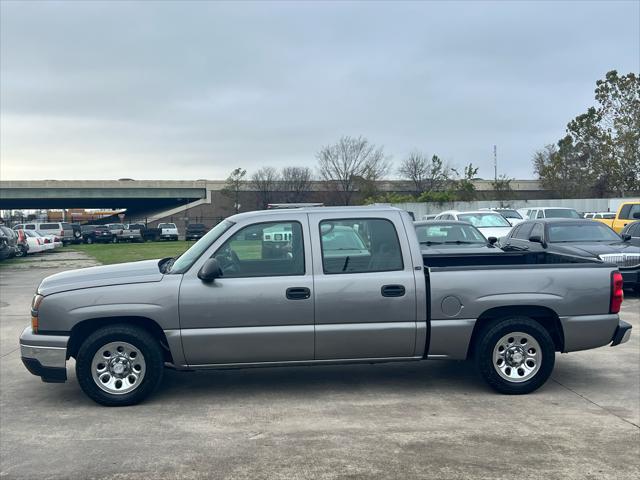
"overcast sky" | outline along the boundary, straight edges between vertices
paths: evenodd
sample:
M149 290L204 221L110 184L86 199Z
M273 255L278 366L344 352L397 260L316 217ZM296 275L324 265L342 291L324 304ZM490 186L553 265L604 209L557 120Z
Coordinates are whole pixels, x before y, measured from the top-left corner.
M493 176L492 145L498 144L499 171L518 178L532 178L531 157L535 150L562 137L567 122L593 104L594 83L612 68L624 73L640 71L640 1L498 2L345 2L219 3L202 1L78 2L14 2L1 0L0 156L1 179L222 179L235 167L307 165L315 168L317 150L344 135L361 135L382 146L397 164L413 148L436 154L456 165L474 162L485 179Z

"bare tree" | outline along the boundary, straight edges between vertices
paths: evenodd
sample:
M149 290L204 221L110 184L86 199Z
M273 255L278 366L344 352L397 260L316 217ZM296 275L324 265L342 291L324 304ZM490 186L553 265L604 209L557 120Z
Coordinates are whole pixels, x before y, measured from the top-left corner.
M223 194L233 199L234 201L234 209L235 213L238 213L240 208L239 199L239 194L246 174L246 170L239 167L232 171L226 181L225 186L222 190Z
M385 156L382 147L378 148L363 137L342 136L336 144L324 146L318 153L319 170L321 178L329 183L339 194L344 205L350 205L354 191L365 182L370 186L380 179L389 171L389 161Z
M279 174L275 168L267 166L260 169L251 176L250 186L256 190L258 195L259 207L265 209L270 202L272 194L276 190L279 179Z
M414 192L418 195L426 190L426 182L429 169L429 163L427 157L422 153L418 151L413 151L401 162L398 172L400 174L401 178L409 180L413 183L414 188Z
M282 188L286 195L287 202L295 203L303 201L305 194L309 191L311 187L312 173L310 168L306 167L284 167L281 172L281 176Z
M414 151L406 158L402 162L398 172L401 177L411 181L414 186L414 192L419 195L424 192L428 192L440 190L444 187L451 178L453 174L453 169L443 162L437 155L433 155L430 160L425 154L418 151Z

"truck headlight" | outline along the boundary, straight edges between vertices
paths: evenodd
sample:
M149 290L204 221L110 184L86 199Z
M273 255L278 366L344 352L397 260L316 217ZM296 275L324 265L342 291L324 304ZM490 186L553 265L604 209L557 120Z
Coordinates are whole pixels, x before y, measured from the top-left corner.
M33 333L37 333L38 329L38 313L40 305L44 297L40 294L36 294L33 298L31 306L31 324Z

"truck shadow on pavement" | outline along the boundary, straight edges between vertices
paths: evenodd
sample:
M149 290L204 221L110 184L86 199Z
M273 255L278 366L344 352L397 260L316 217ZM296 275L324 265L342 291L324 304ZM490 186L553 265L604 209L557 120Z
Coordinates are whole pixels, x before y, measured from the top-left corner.
M430 362L408 362L379 364L279 367L215 370L188 372L166 370L163 383L150 401L184 400L185 392L189 391L189 396L236 400L239 394L243 396L277 396L294 398L298 396L348 395L355 393L374 395L433 393L463 392L472 394L490 391L475 371L471 362L459 361L434 361Z

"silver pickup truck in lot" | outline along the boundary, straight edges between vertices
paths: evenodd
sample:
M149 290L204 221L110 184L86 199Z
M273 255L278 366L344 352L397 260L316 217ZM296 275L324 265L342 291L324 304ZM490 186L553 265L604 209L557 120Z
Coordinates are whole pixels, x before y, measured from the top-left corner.
M529 393L543 384L553 371L555 354L623 343L629 339L631 326L618 317L622 296L622 279L615 267L595 260L541 252L423 255L409 214L391 207L324 208L278 210L238 214L222 221L180 257L82 269L55 274L41 281L31 306L32 323L20 336L21 355L26 368L46 382L66 381L66 362L74 357L77 380L86 394L98 403L115 406L134 404L146 397L160 384L165 366L185 370L198 369L446 359L472 359L489 385L499 392L510 394ZM274 250L270 235L283 234L281 243Z

